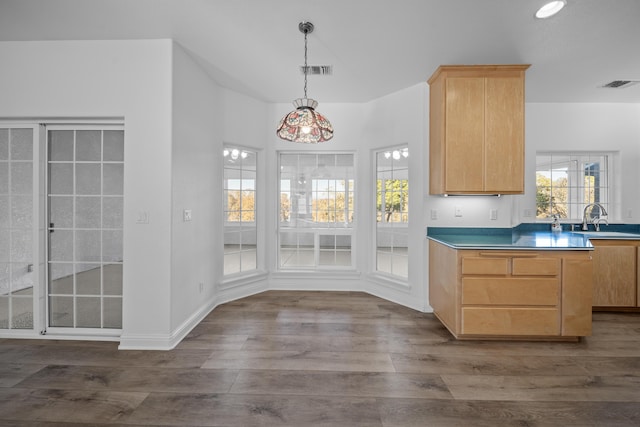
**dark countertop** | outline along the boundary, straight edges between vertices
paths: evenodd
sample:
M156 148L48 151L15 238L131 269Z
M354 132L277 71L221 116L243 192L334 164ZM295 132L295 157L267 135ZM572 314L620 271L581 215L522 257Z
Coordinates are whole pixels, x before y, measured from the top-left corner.
M427 229L427 238L446 245L455 249L486 249L533 250L594 250L590 239L640 240L640 233L635 226L618 228L613 231L604 231L573 232L569 231L553 232L549 230L549 224L540 224L540 228L529 225L520 226L513 228L477 228L431 227ZM543 227L548 230L535 230Z

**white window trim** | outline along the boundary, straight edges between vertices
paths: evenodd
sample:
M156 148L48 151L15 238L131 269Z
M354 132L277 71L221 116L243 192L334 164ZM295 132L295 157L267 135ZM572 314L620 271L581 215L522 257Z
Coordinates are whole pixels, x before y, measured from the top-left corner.
M312 273L331 274L331 272L356 272L357 248L355 242L357 226L357 216L356 211L358 195L357 188L357 153L353 151L298 151L280 150L276 152L277 165L276 180L277 186L276 217L276 236L275 243L276 259L275 272L284 274L305 273ZM281 216L281 197L282 191L281 184L283 180L281 174L281 159L282 155L351 155L353 159L353 187L350 191L348 183L345 187L345 196L352 192L353 196L354 217L352 221L345 224L344 222L318 223L318 227L293 227L280 220ZM283 267L281 255L281 232L302 233L314 233L314 266ZM320 249L319 238L322 234L341 235L351 235L351 265L347 266L333 265L320 265L319 260ZM292 201L294 193L290 190L289 196ZM348 203L346 207L348 214Z
M605 202L609 216L609 220L620 218L619 206L615 202L615 194L619 191L618 189L620 182L612 172L619 167L619 152L615 151L552 151L546 150L536 152L536 165L534 173L538 172L537 161L537 156L566 156L581 157L592 156L594 157L601 156L607 157L606 173L600 176L601 182L599 190L601 193L601 197ZM584 191L579 191L574 187L568 187L574 191L568 195L569 199L569 212L567 218L560 218L560 222L567 223L581 222L583 218L583 210L586 205L584 198ZM575 166L573 180L581 182L585 175L579 172L584 171ZM553 222L553 217L546 218L536 218L536 222ZM550 170L552 165L561 164L561 162L556 163L552 162L549 166ZM572 170L569 164L567 170ZM580 186L579 189L584 189L584 186ZM537 182L535 186L537 192ZM573 193L577 190L577 194Z

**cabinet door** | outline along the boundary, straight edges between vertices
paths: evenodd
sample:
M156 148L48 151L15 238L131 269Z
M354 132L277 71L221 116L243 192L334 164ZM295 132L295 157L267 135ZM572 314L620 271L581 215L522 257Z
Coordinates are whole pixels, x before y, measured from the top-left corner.
M483 192L484 181L484 78L456 78L446 79L446 116L445 137L446 141L445 164L445 184L447 192Z
M485 154L485 191L501 193L509 192L524 193L524 79L512 77L486 78L486 106L485 113L486 117Z
M600 307L636 307L636 248L632 246L604 246L594 241L595 249L593 255L593 306Z
M593 277L592 268L594 265L588 256L584 256L580 258L567 258L563 260L562 275L562 295L561 299L562 303L562 327L561 331L563 336L586 336L591 335L592 325L592 294L590 291L592 288L591 282Z

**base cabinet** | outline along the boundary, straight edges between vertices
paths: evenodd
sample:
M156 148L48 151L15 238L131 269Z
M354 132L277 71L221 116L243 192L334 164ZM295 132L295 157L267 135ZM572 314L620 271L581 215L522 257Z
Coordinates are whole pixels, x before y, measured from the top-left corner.
M593 305L595 309L613 309L618 308L625 309L636 308L640 306L638 273L640 240L612 240L592 239L591 241L595 249L593 255L594 270L593 277Z
M429 253L430 260L429 287L430 303L436 315L455 337L462 339L485 338L573 339L591 334L591 295L592 261L590 251L457 250L430 240Z

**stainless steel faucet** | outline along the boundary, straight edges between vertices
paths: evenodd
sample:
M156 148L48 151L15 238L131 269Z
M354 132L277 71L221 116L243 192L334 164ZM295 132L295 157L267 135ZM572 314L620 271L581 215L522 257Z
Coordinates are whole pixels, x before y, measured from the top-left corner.
M587 209L590 207L599 207L600 213L597 218L596 218L591 221L595 226L595 231L600 231L599 225L602 221L608 224L607 217L608 215L606 210L601 204L596 202L597 203L590 203L585 206L583 213L582 230L587 231L588 230Z

